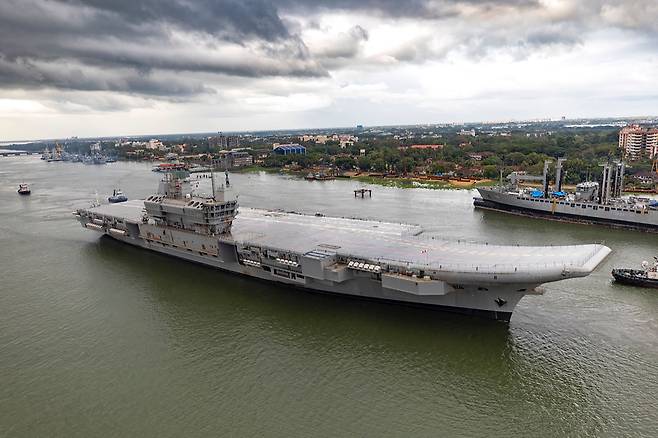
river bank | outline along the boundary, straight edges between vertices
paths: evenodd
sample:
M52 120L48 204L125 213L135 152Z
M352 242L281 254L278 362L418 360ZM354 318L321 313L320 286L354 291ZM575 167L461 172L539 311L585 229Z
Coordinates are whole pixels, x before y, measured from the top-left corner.
M355 180L363 183L396 188L458 189L472 190L478 187L495 185L498 181L487 179L473 179L426 176L389 176L378 174L373 174L366 172L343 172L338 175L328 177L323 180L340 179ZM250 166L248 167L235 169L231 172L240 173L249 173L264 172L272 174L282 174L297 177L301 179L306 178L309 173L313 173L313 169L308 169L296 170L280 168L271 168L259 166Z

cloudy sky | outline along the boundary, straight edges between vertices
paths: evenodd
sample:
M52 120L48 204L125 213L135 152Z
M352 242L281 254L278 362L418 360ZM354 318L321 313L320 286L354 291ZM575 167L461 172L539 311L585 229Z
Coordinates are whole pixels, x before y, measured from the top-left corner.
M658 114L658 1L650 0L111 0L0 0L0 140L83 136L369 125L569 117L650 115Z

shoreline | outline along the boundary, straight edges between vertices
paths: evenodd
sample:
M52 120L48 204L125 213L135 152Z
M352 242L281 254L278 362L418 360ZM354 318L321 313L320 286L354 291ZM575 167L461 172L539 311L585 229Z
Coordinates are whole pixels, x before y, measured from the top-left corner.
M484 186L496 185L497 181L488 179L478 180L470 180L466 181L454 179L440 180L417 177L396 177L374 176L358 174L356 175L345 174L333 177L329 180L336 179L353 180L365 183L387 187L391 187L407 189L419 188L453 190L469 190ZM238 169L233 169L232 172L241 173L254 173L262 171L268 173L277 173L297 177L303 180L307 172L303 171L295 171L278 168L270 168L259 166L250 166L250 167Z

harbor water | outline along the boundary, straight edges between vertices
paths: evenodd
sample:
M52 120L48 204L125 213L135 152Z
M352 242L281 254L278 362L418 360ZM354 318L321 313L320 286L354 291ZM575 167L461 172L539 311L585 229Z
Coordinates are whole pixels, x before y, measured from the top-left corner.
M312 181L262 172L230 175L241 205L420 224L435 238L514 244L565 244L603 242L614 251L591 276L545 285L545 295L524 297L508 324L441 312L311 293L244 278L125 245L82 228L70 212L88 205L97 195L103 202L118 187L132 200L155 192L159 176L148 163L113 163L99 166L61 162L47 163L34 156L0 158L0 437L142 436L146 437L245 436L297 437L318 436L508 437L513 436L655 436L658 429L658 291L613 284L610 273L612 267L635 267L658 254L658 235L519 217L472 208L473 191L390 188L364 184L351 180ZM15 192L22 181L31 184L32 196L20 196ZM372 188L372 198L354 198L354 189ZM199 185L209 185L209 179L199 178Z

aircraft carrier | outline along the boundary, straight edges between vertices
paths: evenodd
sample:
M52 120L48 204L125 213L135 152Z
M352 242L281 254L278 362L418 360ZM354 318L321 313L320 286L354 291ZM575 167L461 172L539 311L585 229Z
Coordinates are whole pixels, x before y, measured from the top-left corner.
M170 173L160 183L159 192L142 201L134 200L118 204L98 205L73 212L83 227L132 245L231 272L313 291L427 306L505 321L509 321L515 307L524 295L543 293L540 284L589 275L610 252L608 247L598 244L567 246L502 246L438 240L424 234L421 227L413 225L250 208L240 208L228 180L216 189L214 181L210 195L198 193L190 188L189 180Z
M562 190L563 173L562 168L563 159L559 159L556 166L554 188L549 187L548 174L549 162L545 162L543 176L531 176L514 172L508 178L510 183L492 187L482 187L477 189L481 197L474 198L474 207L526 216L568 222L605 225L610 227L652 232L658 232L658 202L648 198L632 196L623 197L624 181L624 162L608 163L602 166L601 181L588 181L577 184L575 193L568 193ZM519 187L519 182L536 181L542 183L542 188Z

